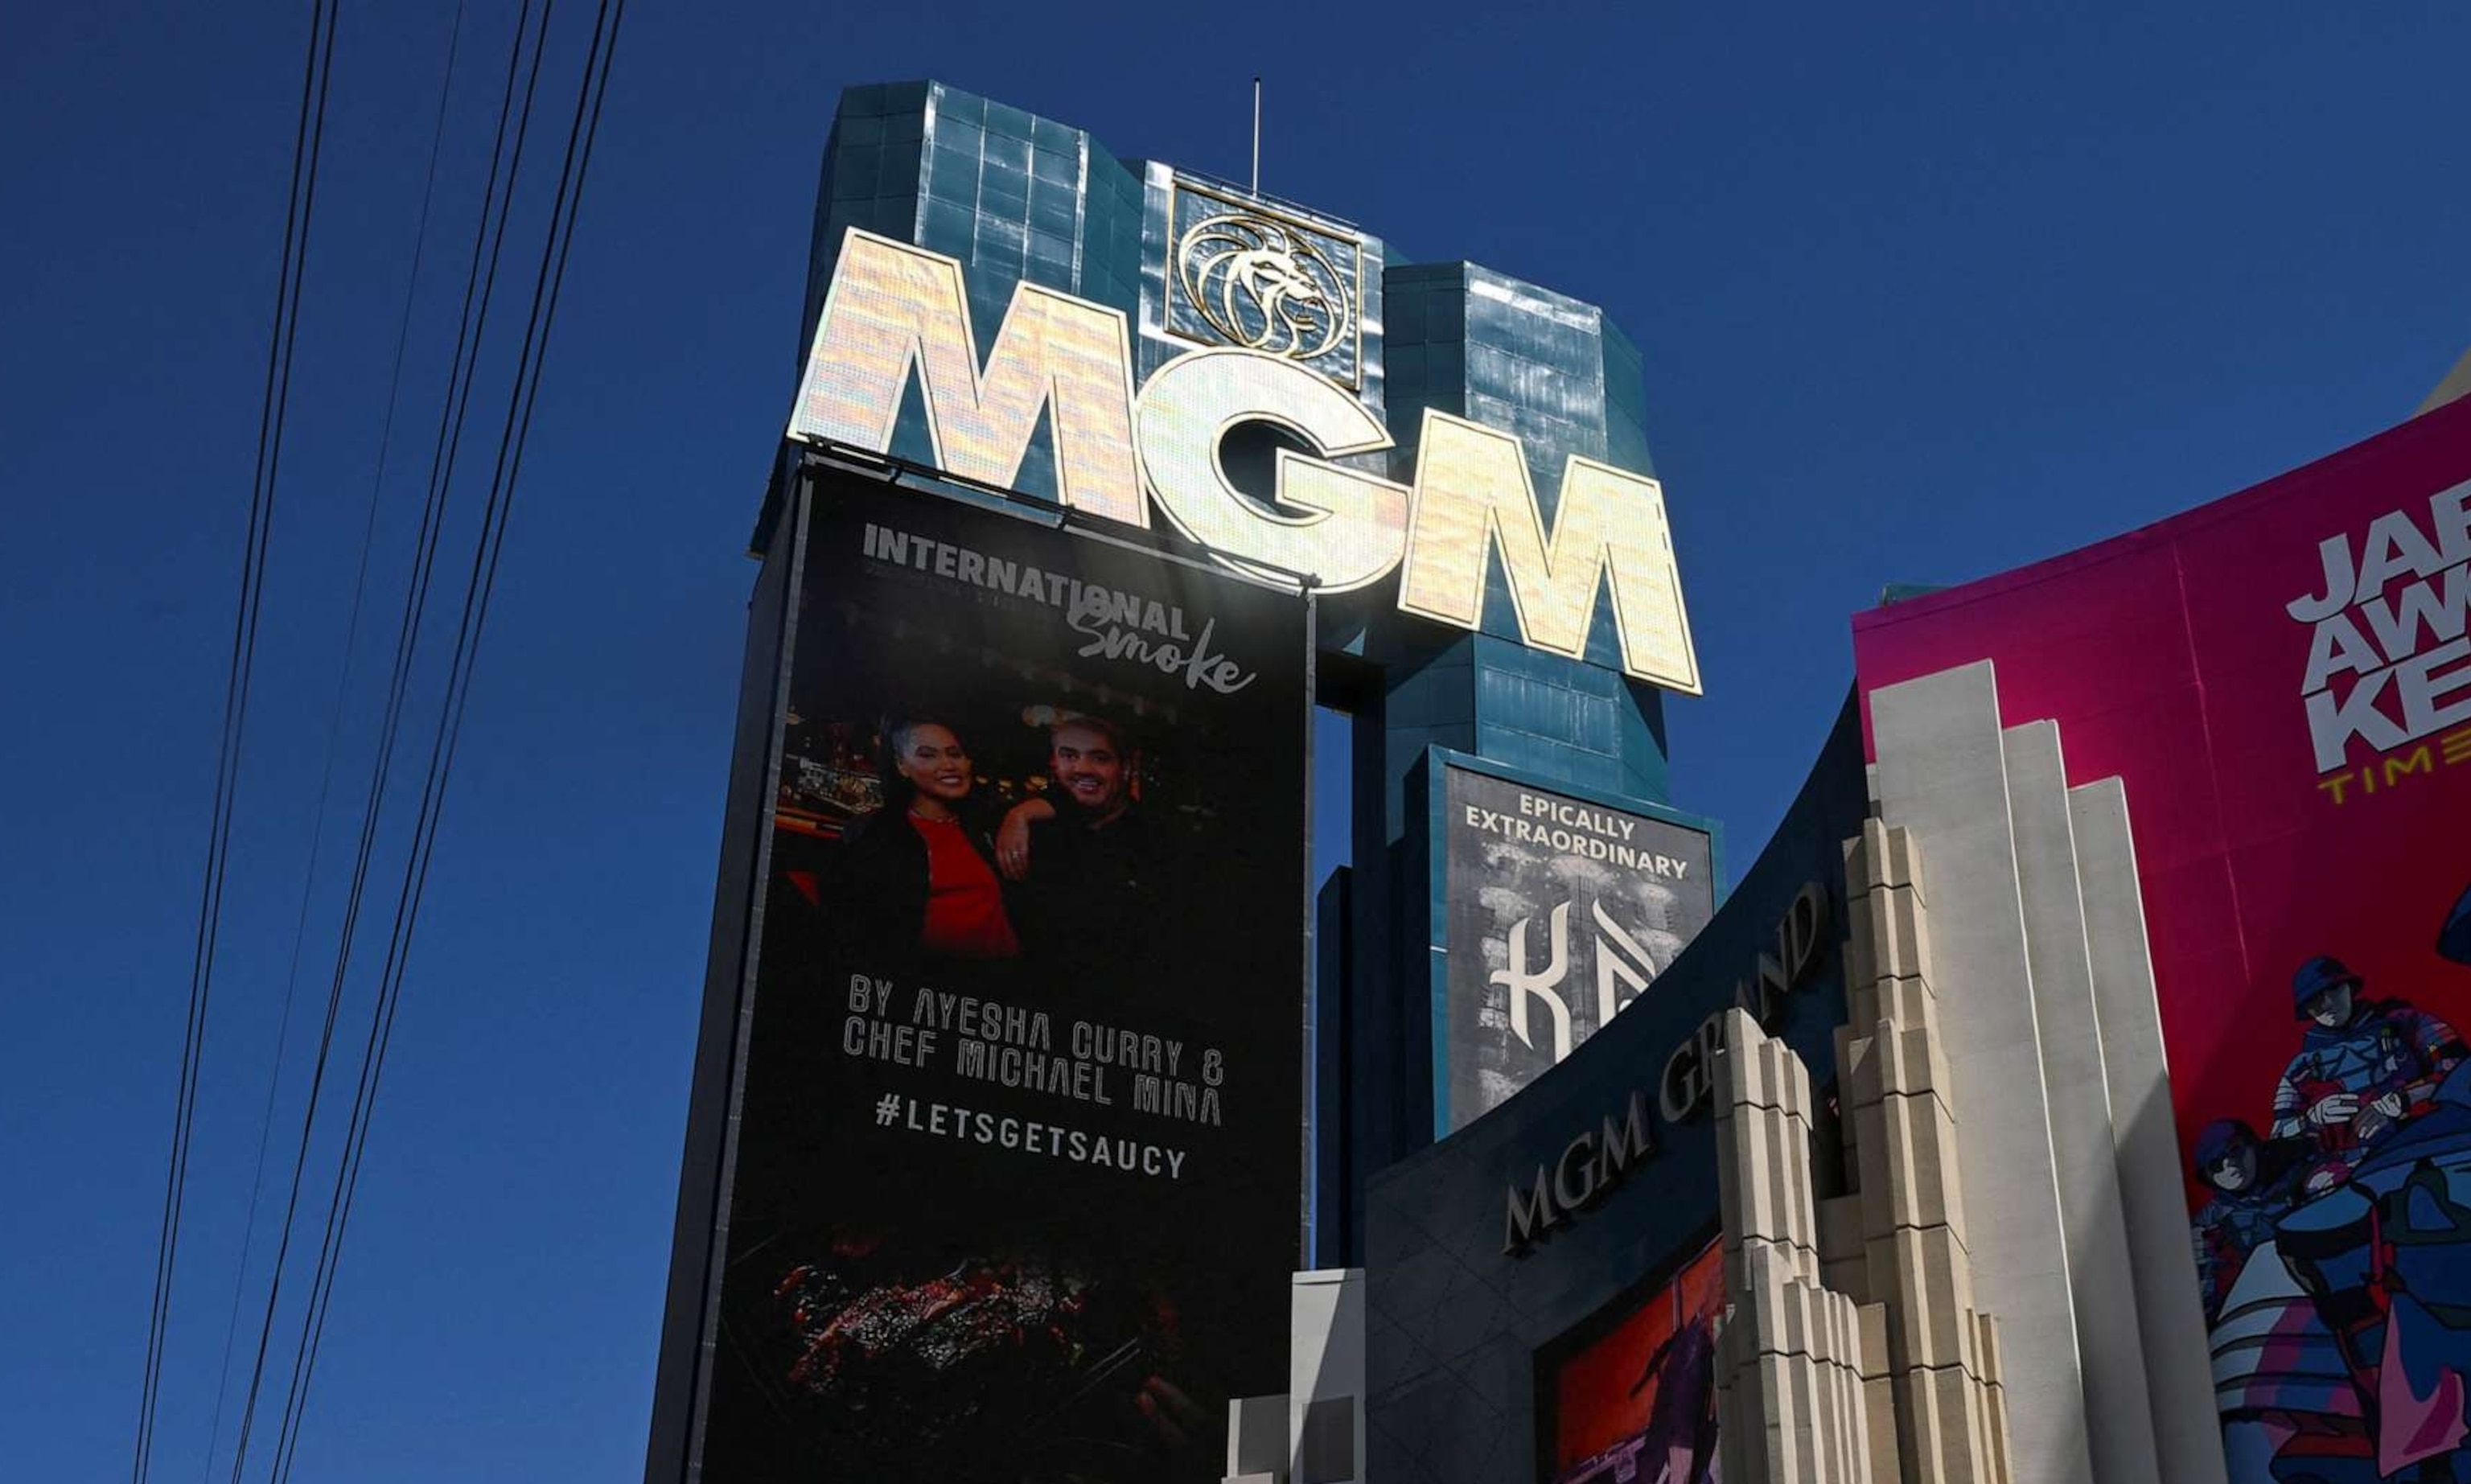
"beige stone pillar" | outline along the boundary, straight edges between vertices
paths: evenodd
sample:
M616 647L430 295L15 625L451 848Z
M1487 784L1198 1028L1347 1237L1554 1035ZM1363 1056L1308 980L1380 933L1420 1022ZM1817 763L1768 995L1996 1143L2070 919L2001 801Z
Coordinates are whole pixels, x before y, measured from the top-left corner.
M1873 820L1846 849L1851 934L1847 957L1849 1025L1837 1037L1849 1195L1816 1201L1810 1165L1816 1123L1808 1071L1742 1010L1730 1011L1714 1080L1728 1314L1717 1354L1725 1477L1745 1484L2007 1484L2012 1475L1993 1320L1976 1306L1955 1142L1957 1123L1929 973L1929 934L1914 838Z

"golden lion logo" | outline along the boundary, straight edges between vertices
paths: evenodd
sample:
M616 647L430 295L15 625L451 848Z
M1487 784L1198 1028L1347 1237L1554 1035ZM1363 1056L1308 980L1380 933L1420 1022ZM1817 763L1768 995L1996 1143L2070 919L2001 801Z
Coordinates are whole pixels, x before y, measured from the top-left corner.
M1278 223L1247 214L1225 214L1200 221L1186 233L1179 250L1179 274L1186 294L1207 323L1231 343L1301 361L1313 361L1336 347L1353 327L1353 308L1344 276L1322 249Z

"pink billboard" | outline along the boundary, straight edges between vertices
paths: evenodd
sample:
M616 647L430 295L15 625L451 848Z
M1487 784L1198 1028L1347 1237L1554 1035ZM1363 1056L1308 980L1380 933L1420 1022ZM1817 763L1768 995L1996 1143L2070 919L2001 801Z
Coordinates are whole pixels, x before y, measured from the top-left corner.
M2458 1028L2471 1025L2471 400L2181 516L2034 566L1858 616L1853 624L1861 693L1986 658L1994 662L2003 722L2059 721L2071 783L2124 778L2139 863L2197 1257L2216 1349L2215 1376L2235 1481L2454 1478L2471 1451L2471 1071Z

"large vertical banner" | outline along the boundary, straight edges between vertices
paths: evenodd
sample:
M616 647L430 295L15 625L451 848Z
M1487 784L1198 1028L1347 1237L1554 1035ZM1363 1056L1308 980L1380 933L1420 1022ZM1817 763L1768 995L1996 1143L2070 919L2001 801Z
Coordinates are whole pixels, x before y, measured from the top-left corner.
M1436 1029L1447 1105L1436 1132L1446 1134L1491 1111L1558 1063L1647 988L1715 912L1712 834L1671 818L1528 784L1474 760L1435 748L1440 805L1435 860L1441 872L1441 1023Z
M1859 617L1854 627L1863 691L1986 658L1994 662L2004 721L2059 720L2072 782L2122 776L2132 820L2223 1424L2235 1481L2459 1478L2471 1468L2471 1079L2460 1031L2471 1015L2471 402L2431 414L2311 466L2150 529L2036 566Z
M1228 1398L1284 1390L1289 1283L1298 1238L1310 617L1303 597L1020 516L853 480L815 491L797 609L770 872L731 1170L702 1477L716 1484L807 1480L881 1484L1153 1484L1219 1477Z

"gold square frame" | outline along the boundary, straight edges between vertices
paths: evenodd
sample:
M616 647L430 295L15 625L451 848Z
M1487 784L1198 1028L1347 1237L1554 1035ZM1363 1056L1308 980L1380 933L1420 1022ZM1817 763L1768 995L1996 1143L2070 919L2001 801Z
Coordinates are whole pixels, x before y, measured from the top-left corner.
M1327 240L1345 243L1353 248L1353 282L1344 285L1353 297L1350 309L1353 354L1351 374L1338 376L1308 361L1290 357L1295 363L1352 391L1361 391L1366 371L1364 319L1365 238L1338 229L1328 224L1261 203L1242 195L1192 182L1179 174L1170 176L1165 220L1166 235L1160 327L1170 337L1195 345L1213 346L1227 342L1196 335L1176 326L1174 310L1182 289L1182 274L1176 258L1181 247L1180 201L1186 193L1228 209L1231 213L1253 216Z

